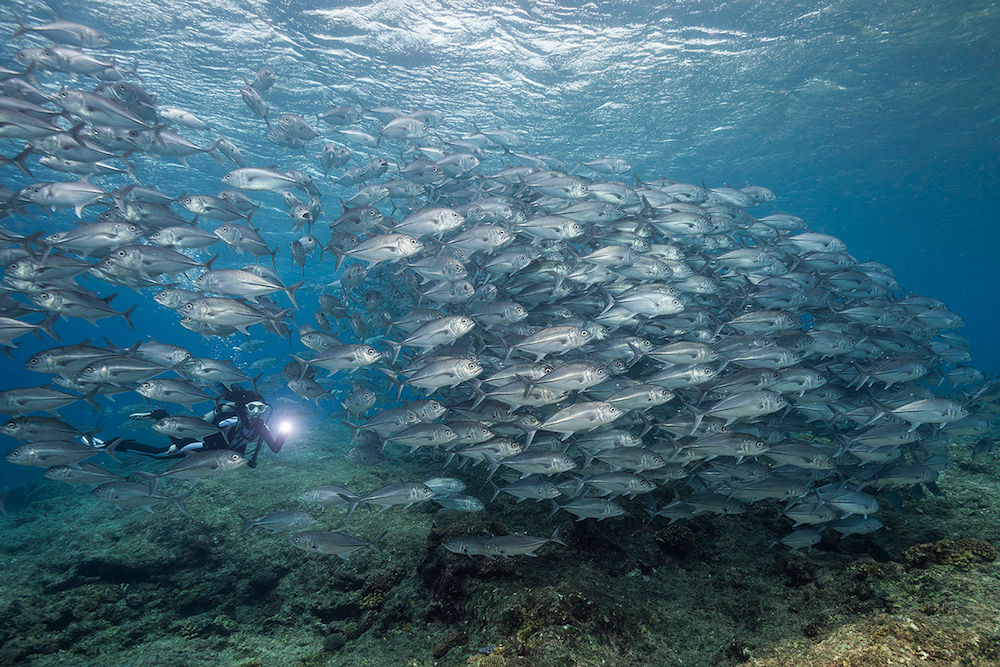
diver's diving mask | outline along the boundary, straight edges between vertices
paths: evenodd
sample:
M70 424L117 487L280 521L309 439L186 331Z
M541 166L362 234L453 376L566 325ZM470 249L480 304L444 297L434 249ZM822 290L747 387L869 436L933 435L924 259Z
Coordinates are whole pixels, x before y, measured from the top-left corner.
M258 417L264 414L264 413L269 407L267 403L260 401L250 401L245 406L245 410L248 416L254 416Z

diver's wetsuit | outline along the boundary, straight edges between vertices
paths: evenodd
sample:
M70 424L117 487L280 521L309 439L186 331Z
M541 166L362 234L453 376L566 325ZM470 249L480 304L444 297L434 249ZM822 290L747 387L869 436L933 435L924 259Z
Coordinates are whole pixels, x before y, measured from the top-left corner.
M132 452L158 458L174 458L184 456L187 452L219 449L230 449L246 456L250 467L255 467L257 455L264 442L275 453L279 452L285 440L284 436L272 434L263 418L252 421L241 419L236 409L223 409L212 418L212 422L221 429L201 440L170 437L171 445L159 447L145 444L130 439L120 440L115 449L119 452ZM150 419L158 419L168 416L167 411L157 410L149 414Z

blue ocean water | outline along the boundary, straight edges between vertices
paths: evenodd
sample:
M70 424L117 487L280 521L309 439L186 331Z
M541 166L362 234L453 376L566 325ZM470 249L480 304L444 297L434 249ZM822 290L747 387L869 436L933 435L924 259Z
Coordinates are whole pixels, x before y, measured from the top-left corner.
M126 347L151 337L262 375L268 400L306 432L256 471L183 489L185 482L165 476L161 491L192 495L188 517L174 507L105 513L86 488L39 481L42 470L0 462L0 497L15 505L3 520L5 583L0 605L3 656L41 654L60 662L144 664L321 664L351 641L343 664L401 664L447 655L436 664L468 664L489 653L493 665L533 644L524 664L550 664L539 644L578 635L562 649L613 664L710 664L763 656L775 640L818 638L869 613L906 624L895 638L914 638L912 654L949 654L929 647L945 641L927 620L960 629L971 655L995 656L995 628L987 624L996 571L923 572L929 550L944 558L943 542L996 542L990 438L983 438L996 405L981 407L950 451L939 419L920 426L920 442L832 464L831 454L884 415L849 410L830 425L817 409L746 425L764 427L772 459L741 454L682 469L683 483L660 477L647 498L611 495L627 508L599 524L571 503L600 481L553 475L563 495L556 504L516 503L497 466L455 466L456 451L410 451L398 440L383 448L389 461L378 470L345 459L344 409L326 401L316 408L284 388L281 366L304 349L295 335L312 323L321 292L341 293L332 257L311 256L290 341L252 327L253 348L244 336L206 338L180 326L178 315L152 302L151 293L79 278L121 312L135 305L132 329L119 317L91 325L73 317L55 324L63 345L85 341ZM302 0L8 0L0 5L0 67L13 67L17 50L47 43L35 34L14 38L16 14L35 27L58 17L99 28L112 43L94 54L114 61L160 103L191 112L211 125L210 131L177 130L203 147L224 136L241 149L247 164L309 173L322 190L325 215L311 230L325 244L328 224L355 187L333 185L320 171L316 139L306 153L276 146L240 96L240 87L262 67L272 68L278 81L265 97L273 118L295 111L327 133L315 115L334 105L437 110L445 118L434 134L449 138L480 129L510 130L525 139L524 152L557 156L569 164L605 156L625 158L639 179L771 188L778 199L749 209L755 218L779 211L803 217L810 229L840 237L857 259L885 262L908 292L940 298L965 319L973 365L994 378L1000 371L1000 353L992 343L1000 315L995 280L1000 143L1000 6L995 2L720 2L412 0L325 3ZM384 512L326 510L317 526L349 531L375 550L350 562L295 550L288 536L240 529L236 517L307 505L299 494L307 484L346 483L363 498L381 485L455 474L489 510L457 517L430 504ZM137 153L130 157L139 180L170 195L218 193L232 164L196 154L182 164ZM119 433L161 445L167 440L125 416L148 405L131 390L108 400L99 414L81 403L59 410L60 419L108 439ZM666 408L623 420L643 444L690 443L699 427L666 429L667 417L708 414L728 400L695 387ZM294 230L278 193L251 192L263 207L253 215L287 284L302 277L287 247L306 230ZM25 371L24 360L57 342L26 335L0 364L0 390L46 384L50 377ZM538 560L468 560L454 542L480 548L488 530L490 548L524 530L546 548ZM0 228L25 234L71 229L79 223L70 209L50 214L28 205L29 215L0 219ZM32 181L74 179L40 165L31 157L32 179L9 165L0 166L0 188L15 192ZM730 504L760 476L779 487L744 517L702 516L743 512ZM403 142L385 141L375 148L351 143L353 168L378 155L404 165ZM582 477L613 465L572 437L567 447ZM865 375L876 364L869 356L849 390L876 401L890 391ZM393 403L392 363L359 374ZM37 72L43 87L92 89L95 79ZM493 146L479 170L488 175L515 161ZM220 268L252 262L218 244L197 257L221 253ZM341 399L358 375L318 379ZM828 501L831 521L790 525ZM476 341L494 371L500 347L484 336ZM563 445L541 428L535 450L554 452ZM838 386L852 366L819 365ZM130 183L124 176L93 178L107 191ZM500 416L496 434L527 440ZM0 139L0 156L11 158L22 144ZM370 115L358 126L376 136L383 125ZM142 459L140 475L173 464ZM455 400L448 425L469 413ZM633 373L644 380L653 364L643 360ZM188 288L199 270L171 279ZM727 309L740 301L691 300ZM113 468L134 474L136 456ZM371 343L389 353L380 328ZM333 324L355 342L347 321ZM921 385L935 387L938 367ZM819 552L788 555L817 543ZM104 204L83 214L91 222Z
M239 97L243 79L265 64L276 72L278 83L267 98L274 114L290 110L310 117L333 104L437 109L446 115L440 133L455 134L477 127L511 129L527 139L526 149L571 160L624 156L642 178L666 177L695 183L767 186L779 199L754 213L778 211L801 215L812 229L842 237L855 257L886 262L907 290L940 298L965 318L975 366L992 375L1000 368L1000 354L992 343L1000 313L994 285L998 167L1000 68L994 42L1000 31L1000 8L989 2L930 3L920 8L906 2L768 3L678 2L652 9L646 2L385 2L320 4L309 2L88 2L8 3L0 14L0 34L14 33L13 10L34 25L57 17L93 25L113 42L104 52L126 68L137 62L145 89L158 95L160 103L187 109L212 125L211 133L183 132L203 145L222 135L236 142L249 164L301 169L319 178L316 156L275 147ZM139 304L134 320L137 331L211 357L227 358L234 342L206 340L177 326L175 315L124 288L116 308ZM171 194L217 191L228 167L195 155L188 166L135 158L140 179ZM286 244L295 237L278 197L268 195L254 220L281 251L278 268L295 275ZM75 320L57 325L67 343L91 337L128 345L138 338L120 321L104 320L98 329ZM25 338L13 361L3 360L5 388L45 382L20 366L43 343ZM5 63L21 48L45 42L29 36L3 44ZM310 282L333 280L331 262L310 268ZM24 186L27 178L8 166L1 176L9 188ZM74 225L71 211L45 218L67 229ZM351 190L342 188L325 195L327 208ZM314 307L315 292L304 296L303 313ZM349 167L368 159L360 148ZM109 188L126 180L100 179ZM287 344L272 353L284 359ZM52 171L41 178L62 179Z

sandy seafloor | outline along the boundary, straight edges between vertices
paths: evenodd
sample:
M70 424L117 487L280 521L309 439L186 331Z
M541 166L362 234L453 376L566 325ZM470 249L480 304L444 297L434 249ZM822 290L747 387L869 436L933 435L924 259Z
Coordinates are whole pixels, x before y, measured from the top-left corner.
M769 532L780 535L790 527L771 504L757 503L742 517L706 516L668 526L663 518L649 524L636 501L625 518L577 523L564 511L548 520L548 509L501 496L482 513L461 514L426 505L377 513L363 507L345 521L343 509L327 509L314 528L340 529L367 539L387 530L384 556L366 549L346 561L293 549L287 534L241 533L240 513L257 518L277 509L310 508L295 498L309 486L339 482L360 493L395 481L419 481L442 474L442 454L399 455L372 470L343 459L347 431L331 425L301 436L279 456L264 455L258 468L199 483L187 503L189 517L167 502L153 511L119 510L88 495L89 489L43 480L6 498L8 514L0 517L0 665L699 665L1000 665L1000 562L989 559L1000 540L1000 454L994 452L970 464L968 442L951 446L952 465L938 481L946 497L906 498L902 511L882 510L883 531L840 541L833 532L813 551L792 553L782 547L768 548ZM523 531L547 536L558 523L568 547L546 544L537 557L490 561L450 554L439 543L451 535ZM460 474L474 495L489 501L482 470ZM186 481L166 481L162 487L177 495L187 489ZM143 470L164 469L161 462L141 461Z

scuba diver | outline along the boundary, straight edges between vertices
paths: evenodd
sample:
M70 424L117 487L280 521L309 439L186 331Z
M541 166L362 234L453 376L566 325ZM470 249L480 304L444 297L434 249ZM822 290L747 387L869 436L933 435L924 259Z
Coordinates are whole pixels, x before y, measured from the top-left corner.
M115 452L130 452L158 458L174 458L183 456L189 452L219 449L230 449L245 456L249 467L256 468L257 456L265 442L273 453L279 452L286 438L284 433L273 434L267 425L272 409L258 392L233 385L230 389L223 388L215 409L204 420L215 425L219 430L201 439L170 437L171 445L162 447L152 446L129 439L120 439L109 446L94 437L88 444L98 447L111 446ZM157 409L149 412L132 413L129 417L134 420L156 420L169 416L165 410Z

